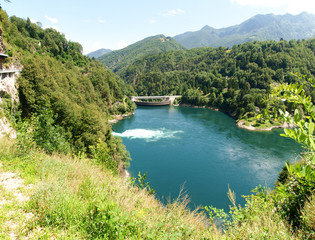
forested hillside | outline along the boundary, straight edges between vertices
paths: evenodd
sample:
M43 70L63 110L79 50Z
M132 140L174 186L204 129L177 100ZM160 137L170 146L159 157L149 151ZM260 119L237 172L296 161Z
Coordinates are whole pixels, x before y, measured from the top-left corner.
M279 40L282 39L286 40L297 39L308 39L315 36L315 15L305 12L298 15L284 14L286 15L276 15L272 14L262 15L257 15L240 24L224 28L216 29L209 26L205 26L201 30L193 32L188 32L175 36L174 39L189 49L199 47L218 47L222 46L229 47L251 41Z
M127 47L120 50L114 51L106 54L98 58L101 62L107 66L116 73L122 77L121 73L131 64L139 58L155 54L162 52L165 52L173 50L182 50L185 48L177 42L171 37L166 37L163 35L158 35L156 36L149 37L130 45Z
M175 51L163 53L146 57L139 60L127 68L123 74L127 83L132 84L136 92L140 95L166 95L170 94L179 95L183 95L183 101L197 105L203 105L217 107L224 111L228 112L239 117L248 112L256 112L257 108L265 108L265 103L261 100L270 91L270 84L275 82L280 83L284 82L293 83L297 81L297 77L292 74L298 72L309 77L314 77L315 73L315 39L305 41L293 40L276 42L278 41L251 42L235 46L230 49L222 47L218 48L199 48L183 51ZM315 90L307 84L305 91L315 99Z
M91 154L91 147L101 142L106 148L106 156L112 160L116 168L121 161L128 162L128 157L119 139L111 136L111 127L108 121L111 115L132 112L134 108L133 104L126 96L130 90L121 79L109 70L106 70L102 64L83 55L81 44L66 40L65 36L54 29L44 29L33 23L29 19L25 20L14 16L9 18L2 9L0 13L6 52L9 56L5 63L6 67L23 65L23 70L18 80L20 101L16 118L20 118L33 120L16 123L21 127L25 127L26 122L34 130L32 138L37 144L49 152L79 152Z

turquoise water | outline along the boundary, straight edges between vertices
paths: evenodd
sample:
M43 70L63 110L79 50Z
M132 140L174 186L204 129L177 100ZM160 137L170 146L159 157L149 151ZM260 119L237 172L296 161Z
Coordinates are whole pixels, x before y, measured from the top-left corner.
M279 172L287 160L294 161L301 149L293 140L279 136L282 130L274 130L270 132L253 132L236 127L233 119L223 113L206 109L169 106L165 107L138 107L133 115L119 122L113 126L114 132L113 134L122 137L124 143L132 158L131 164L128 170L132 176L136 177L139 171L143 173L147 172L148 179L158 198L166 204L169 199L176 199L179 195L181 188L189 195L191 201L189 206L193 209L200 205L210 205L227 210L230 202L227 196L228 187L236 193L236 204L244 204L244 200L240 195L249 195L252 189L261 184L272 188Z

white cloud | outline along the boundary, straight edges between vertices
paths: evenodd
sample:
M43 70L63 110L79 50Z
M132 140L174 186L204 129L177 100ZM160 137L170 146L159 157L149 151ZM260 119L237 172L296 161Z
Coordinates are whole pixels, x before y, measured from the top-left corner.
M261 7L278 7L282 6L288 2L287 0L231 0L229 1L233 3L235 2L239 4L240 5L245 6L250 5L248 6Z
M185 11L181 9L176 9L174 10L170 10L163 14L163 16L168 17L173 17L179 15L181 15L185 13Z
M105 23L106 21L102 19L99 19L98 22L101 23Z
M150 24L154 24L158 22L157 20L153 19L149 21Z
M127 47L127 44L125 40L121 40L117 45L117 49L121 49Z
M313 0L303 0L295 1L291 0L288 2L287 11L288 12L294 14L296 14L304 11L307 12L315 14L315 1Z
M50 17L46 15L45 18L52 23L53 23L53 24L58 22L58 19Z
M95 42L91 45L90 44L86 47L84 47L84 54L88 54L99 49L101 49L101 46L99 42L97 41Z
M300 13L304 11L311 13L315 13L315 1L313 0L298 0L300 1L294 0L230 0L231 3L236 3L242 6L262 7L279 8L283 9L284 11L292 14L296 14Z

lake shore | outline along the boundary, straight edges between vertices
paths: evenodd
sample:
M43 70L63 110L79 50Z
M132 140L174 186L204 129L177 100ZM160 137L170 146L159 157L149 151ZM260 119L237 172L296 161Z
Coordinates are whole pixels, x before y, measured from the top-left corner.
M283 128L292 128L296 127L292 124L287 123L283 123L279 125L273 125L269 127L261 128L263 127L255 127L251 125L245 125L247 121L243 120L236 120L236 125L237 127L251 131L272 131L272 129ZM224 112L226 114L235 119L235 115L232 114L227 112L222 111L218 108L214 107L202 106L198 106L190 104L180 104L176 106L199 108L206 108L211 110Z
M271 131L272 129L281 128L292 128L296 127L292 124L286 123L284 123L280 125L275 125L268 127L263 128L259 127L255 127L251 125L246 125L245 126L246 122L245 120L239 120L236 124L237 127L245 129L251 131Z
M134 115L134 112L130 112L132 113L122 114L116 115L112 115L110 116L114 119L110 119L108 120L110 124L111 123L114 124L123 119L126 117L133 115Z
M250 125L252 124L246 125L247 121L243 120L236 120L236 125L237 127L251 131L272 131L273 129L282 128L292 128L296 127L292 124L287 123L283 123L279 125L274 125L267 127L257 127ZM173 105L176 106L186 107L197 108L206 108L215 111L219 111L223 112L228 115L234 119L235 119L235 115L232 114L227 112L222 111L218 108L216 107L202 106L198 106L190 104L176 104L178 105ZM134 115L134 112L131 112L131 113L115 115L111 115L112 119L109 120L109 123L114 124L128 116Z

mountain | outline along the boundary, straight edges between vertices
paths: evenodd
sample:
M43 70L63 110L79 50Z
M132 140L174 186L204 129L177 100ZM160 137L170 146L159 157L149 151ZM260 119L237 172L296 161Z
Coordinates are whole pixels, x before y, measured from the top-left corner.
M121 157L123 145L115 140L111 135L112 127L109 121L112 115L123 114L134 111L134 105L127 97L129 89L123 81L111 71L105 68L101 63L82 54L82 47L79 43L68 41L63 34L51 28L44 29L31 22L29 18L27 20L13 16L9 18L5 12L0 9L0 43L4 42L3 47L7 56L3 63L3 69L13 70L22 65L23 69L17 80L17 84L11 84L15 79L7 74L1 74L1 84L8 87L0 89L0 119L4 116L8 119L14 119L14 111L20 110L21 119L28 119L23 124L29 121L29 126L32 131L32 135L28 135L37 146L50 153L55 152L67 152L75 153L81 151L87 153L91 152L90 147L103 142L109 151L113 150L117 158L109 158L113 166L123 166L128 163L127 156ZM19 102L18 106L12 104L11 96L15 93L9 87L17 85L18 89Z
M249 41L280 40L281 38L285 40L296 39L307 39L315 36L315 15L304 12L298 15L284 14L286 15L276 15L272 14L262 15L257 15L242 23L241 24L225 28L217 29L207 26L203 27L201 30L194 32L188 32L175 36L174 39L190 50L192 48L208 46L209 47L221 47L219 46L231 47L234 45L244 43Z
M90 53L85 56L87 56L91 58L97 58L107 53L111 52L113 51L109 49L105 49L104 48L97 50Z
M184 50L185 48L180 44L170 37L166 37L163 35L159 35L155 36L149 37L137 42L122 49L108 53L98 58L101 62L107 66L116 73L118 74L128 67L131 64L135 61L143 57L154 54L175 50Z
M121 74L126 82L132 85L138 96L183 95L181 101L187 103L195 105L206 105L217 108L230 114L236 118L240 118L245 115L255 114L256 109L265 109L265 102L261 101L269 91L271 83L293 83L298 80L292 73L297 72L303 76L314 79L315 75L315 58L314 54L315 46L315 38L307 40L274 41L276 40L249 42L237 45L230 49L223 47L216 48L210 47L197 48L180 51L165 52L141 58L128 67L125 72ZM310 84L304 86L305 93L315 100L315 88ZM209 98L202 98L204 92Z

